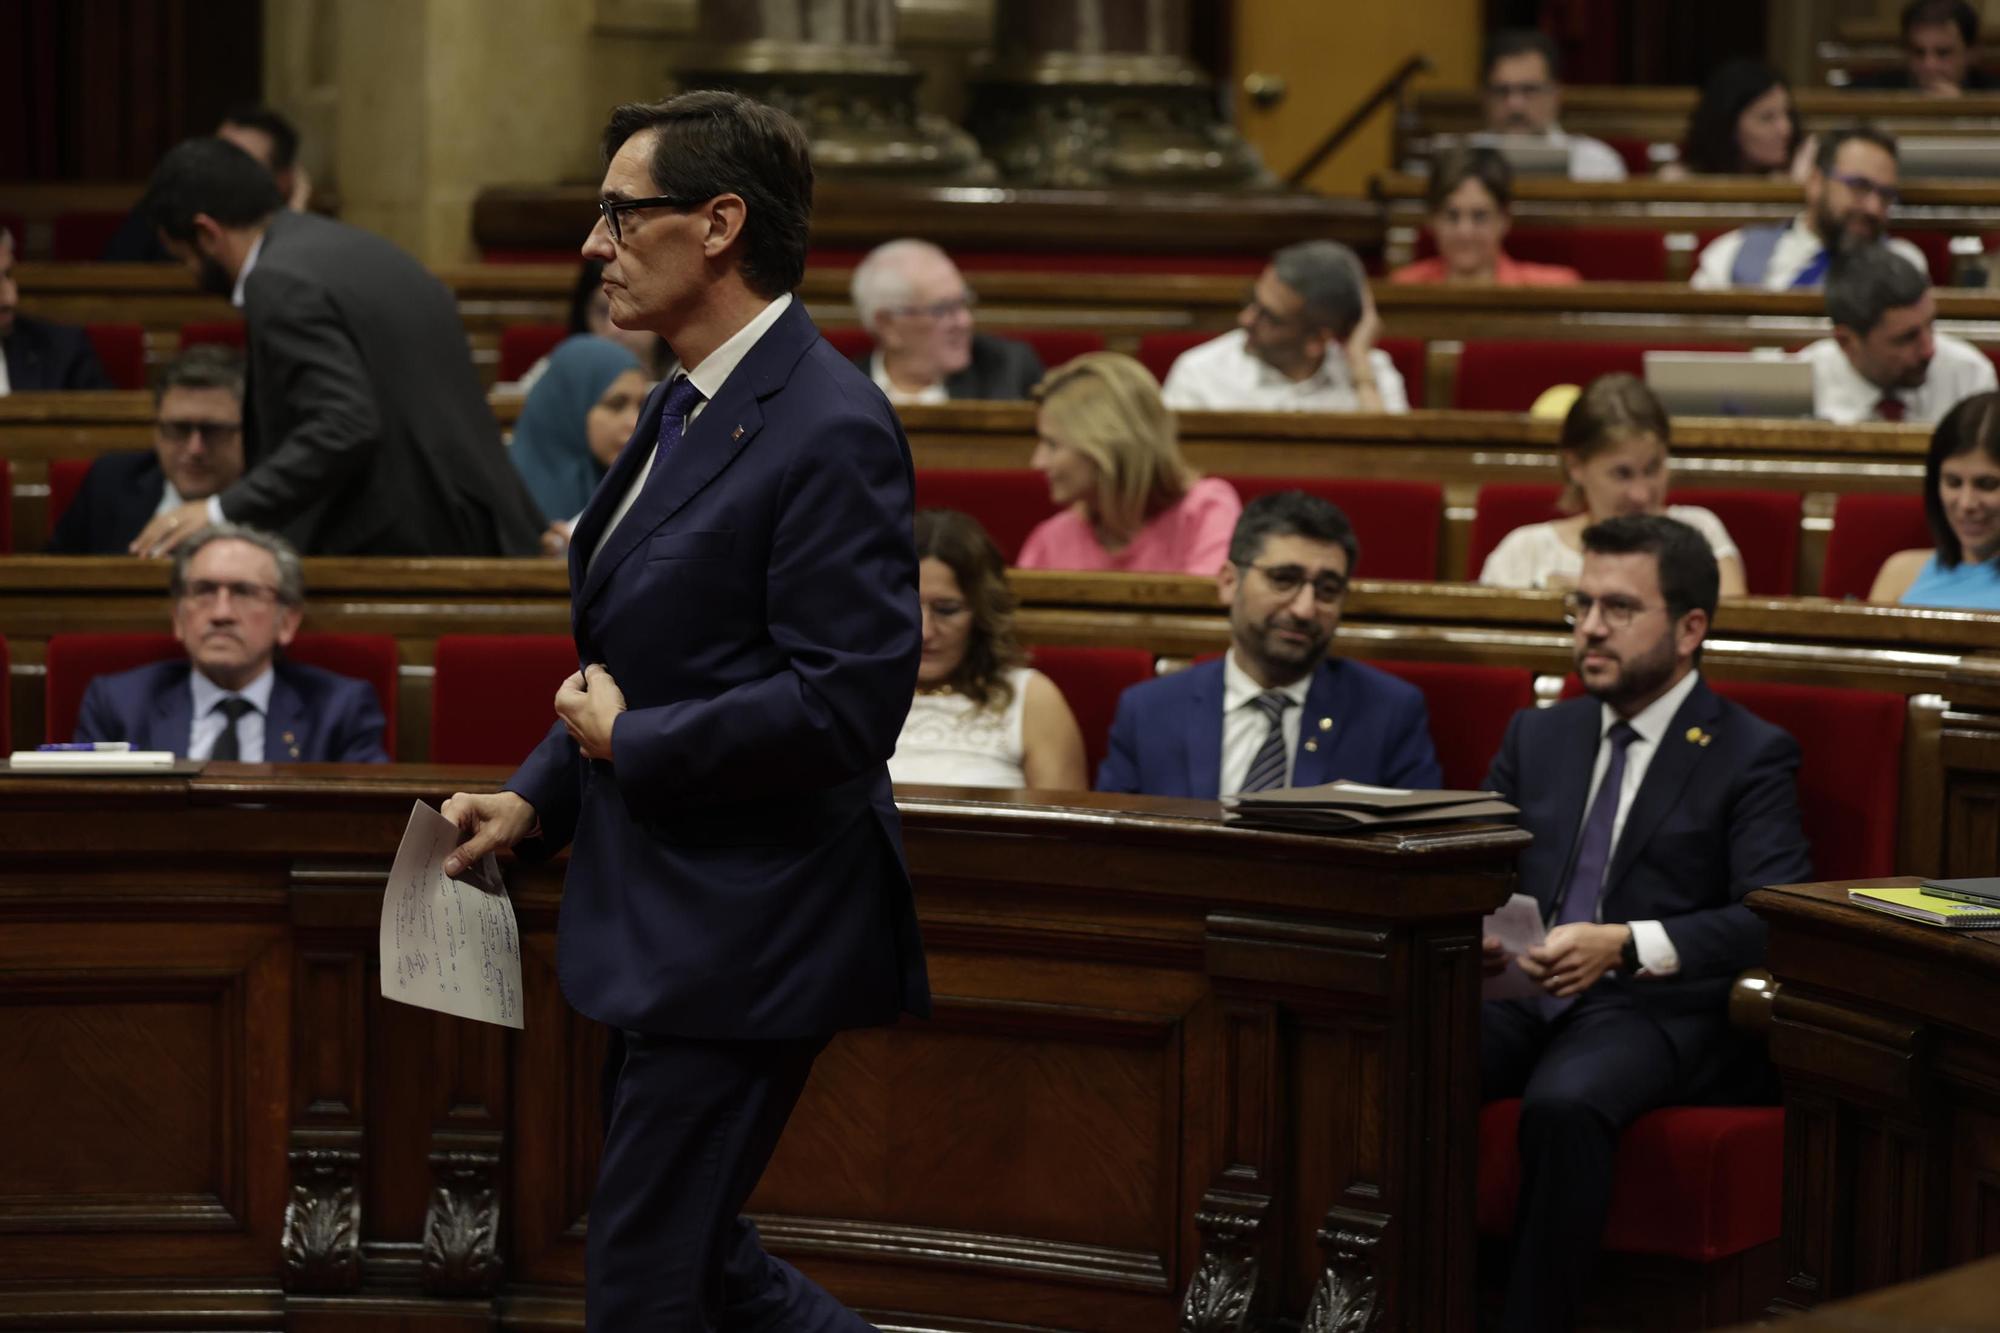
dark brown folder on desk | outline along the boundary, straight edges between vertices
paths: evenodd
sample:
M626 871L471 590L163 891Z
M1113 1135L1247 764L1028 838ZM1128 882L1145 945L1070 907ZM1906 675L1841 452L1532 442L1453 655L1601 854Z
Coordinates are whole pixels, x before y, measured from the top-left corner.
M1491 791L1389 789L1342 781L1313 787L1276 789L1239 795L1225 801L1225 821L1305 832L1340 832L1387 825L1420 825L1472 819L1505 820L1519 812Z

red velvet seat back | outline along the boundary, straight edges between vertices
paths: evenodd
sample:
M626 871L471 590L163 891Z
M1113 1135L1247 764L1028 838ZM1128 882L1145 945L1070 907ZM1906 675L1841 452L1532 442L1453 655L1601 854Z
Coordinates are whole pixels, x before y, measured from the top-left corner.
M1913 245L1924 254L1931 282L1937 286L1950 286L1952 281L1952 259L1950 248L1952 233L1941 229L1922 229L1891 233Z
M1416 338L1383 337L1377 343L1377 349L1387 354L1403 380L1409 405L1413 410L1426 407L1427 389L1426 367L1427 341Z
M144 389L146 385L144 328L138 324L108 323L85 325L85 331L104 370L113 387L127 390Z
M1542 226L1518 224L1510 228L1502 246L1506 254L1517 261L1573 267L1585 281L1620 282L1660 282L1668 280L1666 237L1663 231L1621 226ZM1431 258L1438 252L1429 227L1420 232L1414 254L1417 259Z
M1155 379L1163 383L1175 360L1184 352L1217 336L1217 331L1182 331L1149 333L1141 336L1138 346L1137 358L1154 375Z
M1132 685L1154 677L1155 659L1146 650L1098 647L1039 646L1030 648L1031 665L1049 677L1059 687L1075 716L1083 737L1090 780L1094 783L1096 773L1108 749L1108 738L1120 694Z
M568 336L568 329L564 324L548 323L527 325L510 325L503 328L499 339L497 377L500 382L511 383L517 381Z
M992 332L1030 345L1045 368L1051 370L1081 355L1104 350L1105 344L1103 336L1095 331L1071 329L1005 329Z
M61 263L81 263L98 261L124 222L125 214L121 212L73 211L58 214L53 220L51 234L51 260ZM20 235L17 231L17 246Z
M1041 473L1031 470L921 469L916 472L916 507L952 509L965 513L979 521L1011 567L1015 562L1031 529L1058 511L1050 499L1048 485Z
M1915 494L1843 494L1836 498L1831 532L1826 546L1820 592L1827 597L1865 599L1885 559L1901 550L1933 547L1934 539L1925 520L1923 497Z
M1479 789L1502 742L1508 723L1517 711L1534 705L1533 672L1524 668L1433 662L1373 661L1369 664L1416 685L1425 695L1430 730L1447 789Z
M0 756L12 752L11 725L11 667L8 648L4 636L0 636Z
M93 459L55 459L49 464L50 490L48 524L51 532L67 511L80 490Z
M1489 555L1504 537L1518 527L1554 520L1563 516L1556 506L1562 488L1558 485L1539 483L1490 483L1480 486L1476 498L1476 507L1469 539L1467 577L1476 582Z
M544 737L554 722L553 700L559 686L579 665L574 640L564 635L473 636L444 635L435 646L430 753L432 762L518 765Z
M1706 508L1715 513L1739 549L1749 594L1762 596L1791 596L1799 591L1797 586L1802 497L1798 492L1699 488L1673 489L1668 503Z
M0 555L13 553L12 523L13 493L10 464L6 459L0 459Z
M1311 477L1230 476L1222 478L1234 487L1245 504L1262 495L1294 488L1330 501L1346 514L1355 530L1360 549L1358 576L1371 579L1436 580L1443 514L1443 491L1439 483Z
M874 346L872 338L865 329L852 326L823 327L820 331L823 338L830 343L841 356L850 360L865 356L871 352Z
M385 719L383 746L393 761L397 754L400 671L399 654L395 638L387 634L301 633L285 651L292 660L345 676L366 681L374 688Z
M241 320L187 322L182 325L179 334L179 344L182 351L198 345L213 345L244 349L247 344L247 324Z
M1456 409L1525 412L1546 389L1559 384L1585 385L1605 373L1622 372L1642 376L1645 350L1743 351L1743 347L1714 344L1651 342L1608 342L1565 340L1471 340L1465 341L1459 362L1453 405Z

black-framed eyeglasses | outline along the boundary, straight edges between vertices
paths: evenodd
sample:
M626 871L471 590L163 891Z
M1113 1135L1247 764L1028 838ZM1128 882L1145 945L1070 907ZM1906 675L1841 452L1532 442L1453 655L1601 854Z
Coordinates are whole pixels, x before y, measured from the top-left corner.
M1628 628L1639 614L1656 610L1666 610L1666 606L1648 606L1632 599L1614 596L1600 599L1575 591L1564 594L1562 601L1565 622L1574 626L1586 621L1594 610L1600 612L1606 625L1614 630Z
M280 589L268 585L246 581L224 581L198 579L189 581L179 589L180 598L196 605L213 605L222 593L227 593L233 602L251 605L268 605L276 603L281 597Z
M1512 83L1498 82L1486 84L1485 91L1487 96L1498 101L1503 101L1516 96L1527 98L1544 95L1553 91L1554 87L1553 83L1545 81Z
M977 296L969 290L958 297L925 304L915 304L892 307L889 312L902 317L919 318L943 321L971 312L977 305Z
M1871 195L1880 197L1886 207L1894 208L1900 201L1901 195L1898 186L1883 184L1863 175L1834 175L1832 179L1857 194L1865 197Z
M241 431L241 423L191 420L174 420L162 419L156 422L156 428L164 439L173 444L184 444L194 435L198 433L210 444L223 444L235 438Z
M607 227L608 232L614 243L622 243L622 229L620 214L630 210L649 207L665 207L677 209L692 208L704 199L669 196L656 196L634 199L599 199L598 207Z
M1284 565L1266 566L1253 564L1244 567L1257 571L1277 594L1290 597L1308 583L1306 571L1299 565ZM1343 575L1325 572L1310 580L1315 601L1322 605L1333 605L1341 601L1348 589L1348 579Z

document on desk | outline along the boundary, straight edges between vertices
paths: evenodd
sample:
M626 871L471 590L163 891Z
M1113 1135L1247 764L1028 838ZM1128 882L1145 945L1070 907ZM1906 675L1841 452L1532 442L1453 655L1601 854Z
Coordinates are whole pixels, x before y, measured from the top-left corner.
M446 876L442 864L459 840L458 828L436 811L417 800L393 864L380 919L381 994L386 998L470 1019L523 1029L521 958L516 918L494 858L489 853L459 881Z
M1509 958L1505 972L1483 980L1482 1000L1528 999L1540 997L1546 993L1540 985L1520 971L1515 956L1540 946L1544 942L1545 934L1540 905L1532 896L1516 892L1497 912L1483 918L1483 936L1498 936Z

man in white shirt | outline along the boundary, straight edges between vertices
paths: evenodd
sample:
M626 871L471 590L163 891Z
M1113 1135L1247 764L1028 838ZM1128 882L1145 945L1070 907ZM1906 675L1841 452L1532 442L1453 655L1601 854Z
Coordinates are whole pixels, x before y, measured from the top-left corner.
M952 400L1025 400L1044 372L1033 349L1019 341L976 333L974 325L975 298L957 267L941 249L926 241L904 237L883 243L864 257L851 276L850 293L858 318L877 344L871 354L855 360L894 403L940 404Z
M1580 181L1621 182L1628 177L1624 161L1617 151L1598 139L1564 133L1558 123L1561 98L1558 54L1548 35L1533 29L1507 29L1495 33L1488 44L1484 69L1484 97L1488 130L1498 134L1540 136L1569 150L1569 179Z
M1829 131L1821 140L1803 188L1805 209L1789 223L1739 228L1716 238L1701 252L1690 284L1699 291L1749 287L1773 291L1814 289L1823 285L1834 256L1844 250L1883 241L1888 217L1899 197L1896 141L1892 136L1867 125ZM1929 271L1923 253L1906 240L1889 237L1887 244L1921 271Z
M1814 367L1814 416L1845 424L1867 421L1934 423L1965 397L1997 388L1994 363L1974 346L1935 330L1936 308L1927 275L1878 244L1844 254L1833 263L1825 292L1834 336L1810 344L1800 354Z
M1348 248L1333 241L1307 241L1280 249L1259 277L1233 331L1182 353L1168 373L1162 393L1167 406L1178 410L1403 412L1409 409L1404 383L1387 354L1374 347L1381 328L1360 262Z

